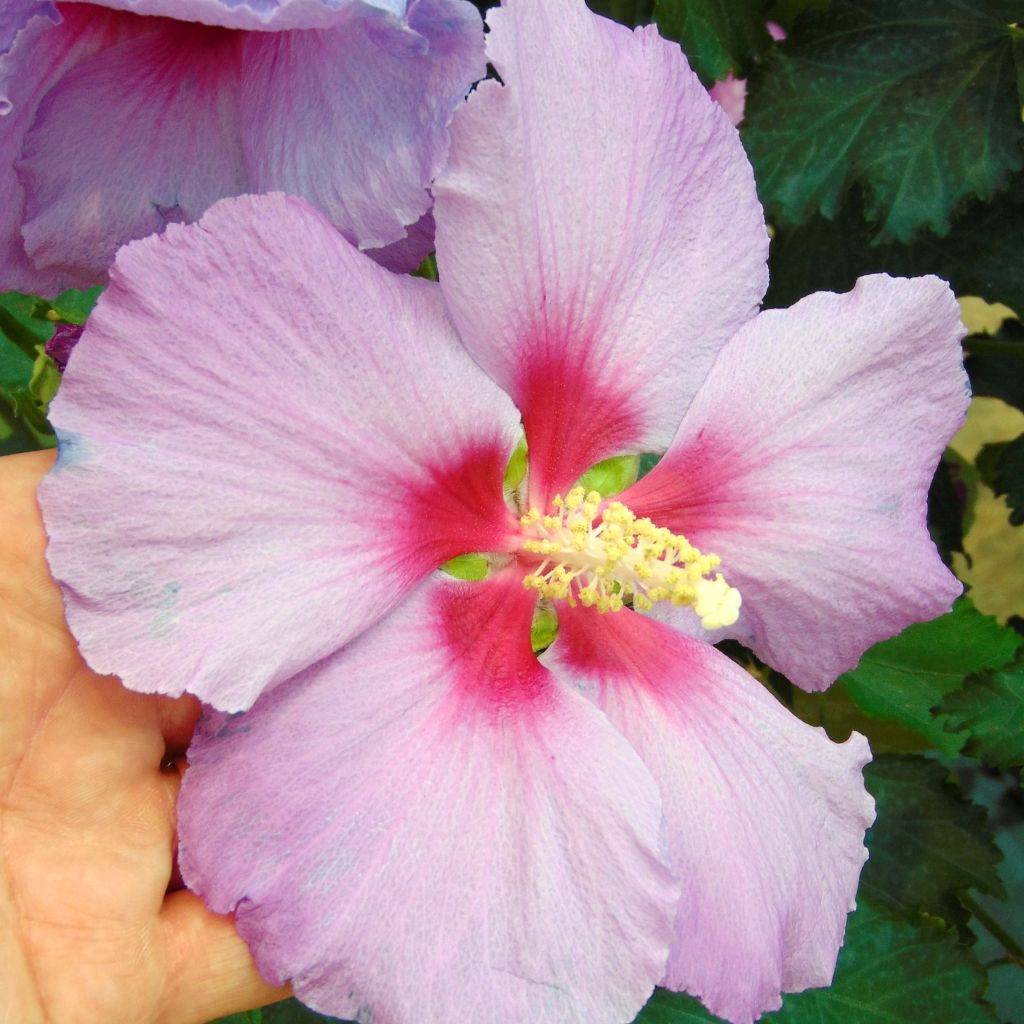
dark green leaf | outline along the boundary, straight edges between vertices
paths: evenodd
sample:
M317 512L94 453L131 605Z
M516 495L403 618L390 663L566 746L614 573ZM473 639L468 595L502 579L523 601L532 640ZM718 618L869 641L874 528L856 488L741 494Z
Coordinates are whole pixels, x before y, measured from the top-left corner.
M913 924L895 919L863 900L848 920L846 935L832 986L785 996L782 1011L764 1016L764 1024L949 1024L996 1024L995 1012L980 998L986 983L983 969L969 949L958 945L955 932L928 918Z
M801 227L781 227L773 240L770 255L771 282L765 303L772 307L784 307L817 290L847 291L862 273L886 272L896 275L936 274L950 281L957 294L975 294L991 302L1002 302L1016 310L1024 310L1024 278L1021 240L1024 236L1024 176L1015 175L1008 190L989 204L971 203L954 223L951 233L943 240L926 231L910 246L897 243L877 244L876 230L864 220L860 192L856 188L835 222L816 215Z
M958 730L956 736L966 740L963 751L994 767L1005 768L1024 764L1024 657L1019 653L1013 665L980 673L967 680L961 689L948 694L939 709L948 716L946 728Z
M766 26L766 0L655 0L654 16L662 35L679 42L691 65L707 85L731 72L748 73L755 61L769 49L772 41Z
M1018 94L1021 105L1024 106L1024 26L1016 25L1011 28L1011 35L1015 67L1017 76Z
M262 1024L324 1024L324 1022L333 1022L339 1019L319 1014L300 1003L297 999L291 998L264 1008L262 1012Z
M654 5L654 0L587 0L588 5L594 12L609 18L629 27L633 27L649 23L653 15Z
M884 909L916 919L921 912L957 924L965 924L968 916L957 896L971 887L992 896L1006 897L996 869L1003 857L992 840L985 810L965 799L942 766L923 757L883 755L867 766L864 779L876 800L877 819L866 837L870 855L861 879L859 894Z
M636 1019L635 1024L705 1024L721 1020L706 1010L698 1000L686 994L670 992L657 988L649 1001Z
M932 621L913 625L897 636L874 646L865 653L856 669L841 677L840 684L859 707L872 715L894 720L918 733L947 755L955 756L966 737L952 734L945 729L943 717L934 715L932 709L949 693L959 688L966 676L979 671L1005 665L1023 642L1018 634L977 611L968 598L960 598L950 613Z
M868 219L880 224L879 239L908 241L924 226L944 235L959 204L972 195L987 200L1003 187L1010 172L1022 168L1022 130L1010 27L993 0L834 0L827 10L801 15L792 34L750 84L743 135L754 166L760 194L770 212L787 223L803 223L816 211L835 219L853 183L864 184Z
M1024 433L1013 441L984 446L978 456L977 463L982 479L991 486L997 495L1005 495L1010 509L1010 522L1017 526L1024 524Z
M850 918L832 986L785 996L782 1010L762 1017L763 1024L952 1024L996 1024L993 1010L980 998L985 982L984 972L968 948L958 946L955 933L932 920L922 918L916 925L898 920L864 902ZM638 1017L635 1024L707 1024L719 1021L691 997L658 990Z
M995 335L973 335L965 339L964 346L966 354L965 366L970 376L974 394L998 398L1024 411L1024 325L1015 320L1005 320Z

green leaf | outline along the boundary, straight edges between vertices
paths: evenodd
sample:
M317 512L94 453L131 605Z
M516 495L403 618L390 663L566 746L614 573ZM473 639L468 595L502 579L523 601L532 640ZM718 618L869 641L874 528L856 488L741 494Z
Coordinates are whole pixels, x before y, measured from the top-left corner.
M540 653L550 647L558 634L558 621L556 613L543 605L538 605L533 617L531 629L531 643L534 653Z
M1019 651L1018 656L1012 665L979 673L966 680L962 688L949 694L939 708L948 717L946 727L956 731L957 738L965 739L964 752L995 768L1005 768L1024 764L1024 658Z
M607 459L594 465L579 478L578 485L584 487L587 491L596 490L604 498L620 493L636 481L640 463L640 455L626 455Z
M1019 635L976 610L968 598L960 598L950 613L930 622L912 625L897 636L876 645L865 653L856 669L842 676L839 683L857 705L869 714L896 721L916 732L948 756L955 756L966 737L951 734L944 727L944 717L935 715L932 710L947 694L959 688L966 676L979 671L1004 665L1011 659L1023 641Z
M877 820L868 833L867 842L870 854L861 879L859 895L884 909L916 919L921 912L951 923L966 924L968 916L957 895L971 888L1004 899L1006 894L996 870L1003 857L991 838L986 811L963 797L943 766L920 756L878 756L865 770L866 785L876 800Z
M323 1024L323 1022L334 1022L338 1020L318 1013L305 1006L295 998L291 998L263 1008L262 1024Z
M978 456L977 463L982 479L991 486L997 495L1005 495L1010 509L1009 521L1016 526L1024 525L1024 433L1011 442L984 445Z
M864 184L868 219L880 224L879 239L908 241L924 226L944 235L959 204L971 195L990 199L1022 165L1022 128L1010 29L999 4L991 0L835 0L825 11L805 13L765 68L751 79L743 134L755 171L759 192L769 211L788 223L804 223L815 211L836 218L853 183Z
M655 0L654 17L662 36L679 42L692 67L707 85L731 72L748 73L757 59L771 47L771 38L766 27L766 0Z
M464 554L455 557L440 567L442 571L458 579L466 581L477 581L485 579L489 570L489 564L486 558L480 554Z
M863 900L848 920L846 935L832 986L785 996L782 1010L762 1017L764 1024L822 1024L829 1021L853 1024L996 1024L995 1012L980 998L986 983L984 971L969 949L958 945L955 931L927 918L913 924L897 920Z
M1024 324L1016 320L1005 320L995 335L973 335L964 340L964 347L966 355L965 366L970 376L973 394L998 398L1024 411Z
M653 15L654 0L587 0L588 7L596 13L609 18L629 27L633 27L649 23Z
M934 920L922 919L917 925L899 921L864 900L850 917L832 986L784 996L782 1009L761 1018L763 1024L951 1024L997 1024L992 1008L980 998L985 984L984 970L968 948L958 946L955 933ZM658 990L636 1019L636 1024L706 1024L719 1021L690 996Z
M635 1024L705 1024L720 1020L706 1010L698 1000L684 993L675 993L657 988L651 998L636 1019Z
M52 322L79 325L84 324L102 291L101 285L86 290L68 289L51 302L44 299L35 299L32 308L32 317Z
M973 294L1024 312L1024 276L1021 272L1021 240L1024 236L1024 175L1014 175L1008 190L987 204L971 202L954 223L950 234L943 240L926 231L910 245L895 243L878 244L877 230L864 219L860 189L855 189L834 222L818 215L801 227L779 226L770 251L770 283L765 305L785 307L811 292L822 290L847 291L861 274L880 272L908 276L932 273L949 280L957 294Z

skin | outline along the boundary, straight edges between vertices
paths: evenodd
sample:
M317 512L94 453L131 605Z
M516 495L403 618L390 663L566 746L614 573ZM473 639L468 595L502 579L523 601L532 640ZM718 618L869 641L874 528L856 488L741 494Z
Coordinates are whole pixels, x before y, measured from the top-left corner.
M53 461L52 452L0 457L0 766L0 1023L196 1024L283 998L289 993L263 982L230 919L209 914L197 897L181 888L175 869L175 804L188 743L200 708L193 698L170 699L130 693L115 678L96 675L83 662L65 623L60 592L48 572L44 556L45 536L35 498L38 483Z

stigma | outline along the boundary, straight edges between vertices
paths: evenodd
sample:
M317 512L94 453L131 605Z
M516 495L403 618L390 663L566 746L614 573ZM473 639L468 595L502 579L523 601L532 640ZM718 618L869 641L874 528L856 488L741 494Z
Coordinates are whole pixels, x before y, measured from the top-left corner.
M537 558L539 565L523 579L524 586L552 600L568 600L572 606L594 607L600 613L616 612L629 605L646 612L661 600L693 608L705 629L715 629L734 624L738 618L742 597L716 570L721 561L715 554L703 554L684 537L636 516L623 503L612 501L598 514L602 499L598 492L576 487L565 496L555 496L552 513L543 516L535 507L519 518L523 534L521 549Z

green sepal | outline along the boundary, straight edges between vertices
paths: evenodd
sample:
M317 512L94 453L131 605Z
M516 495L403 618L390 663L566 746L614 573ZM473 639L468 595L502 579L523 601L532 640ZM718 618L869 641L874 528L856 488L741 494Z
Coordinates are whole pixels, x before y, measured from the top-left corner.
M577 485L588 491L595 490L604 498L618 494L636 482L640 465L640 455L624 455L603 460L590 468L577 480Z
M455 557L441 566L441 570L451 576L464 581L480 581L487 577L489 570L489 562L483 554L467 553Z
M540 604L534 614L531 629L531 643L534 653L540 653L550 647L558 634L558 621L556 612Z
M506 468L503 480L503 489L506 494L514 491L518 488L525 478L528 462L528 451L525 436L519 441L510 458Z

